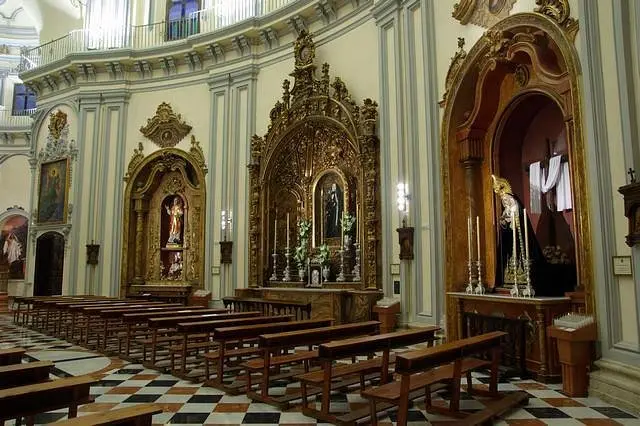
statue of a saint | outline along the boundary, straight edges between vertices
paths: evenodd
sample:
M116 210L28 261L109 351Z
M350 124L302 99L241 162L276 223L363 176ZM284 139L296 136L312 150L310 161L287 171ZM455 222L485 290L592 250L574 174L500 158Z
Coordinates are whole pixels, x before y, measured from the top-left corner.
M331 186L331 188L328 192L325 204L325 227L324 225L325 238L330 238L341 237L341 223L343 208L343 200L341 188L334 182Z
M524 208L521 202L513 192L510 183L505 179L492 175L493 185L493 190L500 198L502 206L502 212L499 220L498 235L498 250L496 262L495 281L496 287L514 283L514 274L517 274L517 281L518 285L526 284L525 266L526 262L525 251L525 239L524 226L528 226L530 270L531 282L538 295L547 295L541 286L549 286L543 274L547 271L545 260L529 218L524 216ZM514 263L513 254L513 243L517 244L516 248L517 255ZM517 241L513 241L513 230L514 226Z
M169 216L169 237L166 245L180 246L182 243L181 233L182 229L182 223L184 212L181 197L176 195L171 206L165 205L166 212Z

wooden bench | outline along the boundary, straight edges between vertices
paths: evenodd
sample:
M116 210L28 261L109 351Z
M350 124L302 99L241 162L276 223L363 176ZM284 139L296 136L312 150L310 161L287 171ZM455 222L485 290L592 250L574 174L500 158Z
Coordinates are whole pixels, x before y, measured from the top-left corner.
M307 303L291 301L284 301L264 299L248 298L231 296L222 298L225 307L235 312L252 311L259 311L264 315L294 315L296 320L311 319L311 303Z
M90 376L76 377L61 379L40 383L0 390L0 426L7 420L28 417L27 424L33 424L33 415L59 409L68 408L68 418L77 417L77 409L79 405L93 402L90 392L90 386L96 384L98 380Z
M378 387L363 391L360 395L370 400L371 425L376 425L378 408L376 404L380 402L398 406L397 425L403 426L407 424L409 402L419 396L419 392L424 390L426 410L457 417L465 417L468 413L460 412L460 380L463 375L467 375L467 392L495 398L500 396L497 389L501 347L501 341L507 333L501 332L494 332L439 345L434 347L405 353L397 355L395 372L401 379ZM451 381L452 394L448 409L431 406L431 386L438 383ZM472 388L470 371L488 366L491 368L489 391L484 391ZM526 391L508 397L511 406L527 399ZM491 352L491 362L472 357L486 352ZM464 424L473 425L465 418Z
M170 310L162 310L166 308L159 308L161 311L126 313L122 314L122 321L125 327L125 331L119 334L118 339L118 354L125 359L130 360L131 347L135 337L145 337L150 336L150 331L148 327L148 320L151 318L166 318L170 317L194 314L226 314L226 309L205 308L194 306L194 307ZM144 327L140 333L134 335L134 327L139 326Z
M8 388L44 382L49 380L49 375L54 363L50 361L38 361L38 362L14 364L0 367L0 389Z
M195 350L196 352L200 349L204 349L205 376L205 380L209 380L209 360L216 358L208 351L221 343L216 338L214 331L217 328L265 324L269 324L281 322L287 322L293 319L293 315L285 315L281 316L254 316L246 318L233 318L223 319L217 318L211 321L187 322L177 324L177 331L182 337L180 344L170 347L171 359L171 368L172 374L185 377L186 371L186 362L188 353ZM194 335L199 336L204 336L203 342L190 343L189 337ZM181 359L180 370L175 367L175 355L180 353ZM253 349L249 350L245 350L246 355L253 354ZM219 365L218 372L222 371L223 367ZM212 332L214 340L210 340Z
M143 347L142 362L144 366L151 368L155 368L158 351L160 345L173 342L180 341L183 336L176 333L177 323L196 322L203 322L215 320L230 319L236 318L239 319L259 316L259 312L241 312L243 313L209 314L183 315L179 316L153 318L149 318L147 323L151 333L151 338L140 339L139 342ZM147 363L147 346L150 350L150 361Z
M330 413L330 396L333 389L344 387L349 381L343 378L358 375L360 379L360 389L364 391L365 383L365 377L369 375L380 376L380 383L387 383L389 379L389 367L394 361L391 350L398 348L426 342L431 346L439 327L424 327L424 328L405 330L370 336L334 341L320 345L318 349L318 357L321 363L321 370L304 374L296 377L301 383L301 389L303 405L303 413L320 420L338 424L352 424L358 420L369 415L369 409L355 410L340 416L335 415ZM308 386L322 389L321 410L308 407ZM339 360L351 358L358 356L373 354L380 351L382 356L351 364L334 364Z
M231 393L236 393L243 388L250 390L252 384L250 371L247 372L247 380L237 380L230 385L224 385L220 378L224 378L224 361L234 356L261 355L264 349L259 347L227 350L227 345L231 342L255 341L263 334L279 333L291 331L308 330L331 326L332 319L325 319L321 320L311 320L265 323L254 325L238 325L230 327L213 328L213 340L218 343L216 352L210 352L204 355L207 360L206 376L209 380L209 361L218 361L218 369L216 379L214 383ZM305 362L305 357L312 358L316 355L308 350L305 354L301 353L284 355L282 357L287 357L287 361L282 360L278 366L291 362ZM262 357L248 362L262 361ZM247 362L241 365L246 368ZM307 362L304 367L309 367ZM270 378L267 373L266 379Z
M4 366L13 364L17 364L21 363L22 358L26 351L24 348L12 348L0 350L0 366Z
M379 330L379 321L370 321L366 322L346 324L317 328L309 330L291 331L279 333L270 333L259 336L259 347L262 351L263 357L259 360L254 360L244 364L249 372L262 372L260 393L254 392L249 386L246 394L251 398L281 407L287 407L289 402L301 398L302 393L293 393L280 397L273 397L269 396L270 371L272 367L277 367L287 364L289 360L296 362L308 361L317 357L317 353L311 350L312 346L331 341L340 336L345 338L376 334ZM293 356L283 355L284 359L278 355L281 351L304 346L311 348L301 360L302 355ZM296 375L292 374L288 377Z
M162 406L153 404L138 404L134 406L93 414L54 423L57 425L64 426L152 426L152 416L163 412Z

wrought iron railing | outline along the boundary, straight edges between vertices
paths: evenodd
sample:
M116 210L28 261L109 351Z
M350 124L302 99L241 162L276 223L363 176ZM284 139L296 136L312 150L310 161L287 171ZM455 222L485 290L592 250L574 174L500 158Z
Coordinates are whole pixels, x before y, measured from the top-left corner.
M0 128L5 129L17 129L15 130L30 128L34 119L32 117L36 110L35 108L31 109L17 111L13 111L10 109L0 109Z
M23 49L20 70L25 71L49 64L61 60L71 54L118 49L129 49L140 50L156 48L198 34L210 33L249 19L266 15L298 0L211 0L209 8L195 12L189 16L178 20L164 21L147 25L131 26L115 26L106 28L75 30L62 37L31 49Z

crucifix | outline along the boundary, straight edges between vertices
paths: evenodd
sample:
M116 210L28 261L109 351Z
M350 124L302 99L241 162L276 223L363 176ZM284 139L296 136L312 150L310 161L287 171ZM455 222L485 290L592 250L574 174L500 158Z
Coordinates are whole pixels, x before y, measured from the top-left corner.
M631 168L629 168L627 172L627 173L630 177L630 183L635 183L636 181L635 174L635 170Z

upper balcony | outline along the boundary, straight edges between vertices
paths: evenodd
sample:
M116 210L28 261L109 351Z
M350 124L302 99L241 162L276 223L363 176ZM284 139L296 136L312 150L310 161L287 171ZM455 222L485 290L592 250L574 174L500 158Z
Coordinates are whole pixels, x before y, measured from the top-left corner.
M192 13L184 18L137 26L112 26L108 28L92 28L72 31L67 35L37 47L23 50L20 68L22 72L36 70L63 60L74 54L98 54L105 51L122 50L143 51L169 47L184 41L216 32L243 22L255 20L272 15L276 18L297 3L302 7L316 3L323 4L330 0L258 0L237 0L223 3L219 0L214 0L214 7Z

